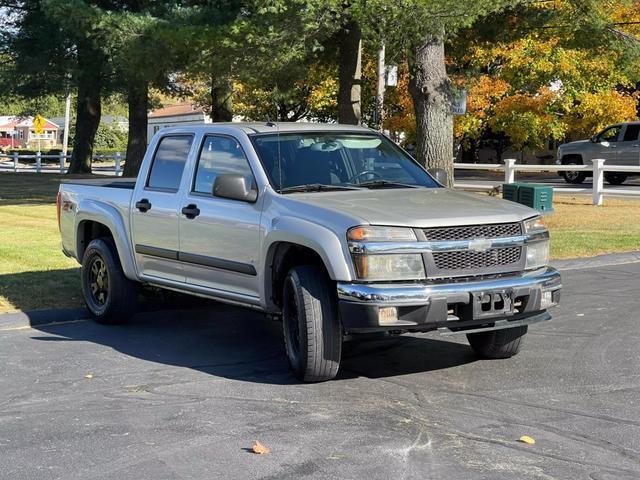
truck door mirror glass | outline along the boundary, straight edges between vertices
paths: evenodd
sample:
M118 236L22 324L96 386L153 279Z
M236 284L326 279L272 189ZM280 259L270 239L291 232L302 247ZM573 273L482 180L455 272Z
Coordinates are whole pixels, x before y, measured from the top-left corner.
M214 182L212 192L214 196L218 197L250 202L255 202L258 195L257 189L252 188L252 182L247 179L244 175L238 174L222 174L217 176Z
M448 180L448 176L446 171L444 169L438 168L431 168L433 169L428 169L429 174L434 178L442 185L447 185Z

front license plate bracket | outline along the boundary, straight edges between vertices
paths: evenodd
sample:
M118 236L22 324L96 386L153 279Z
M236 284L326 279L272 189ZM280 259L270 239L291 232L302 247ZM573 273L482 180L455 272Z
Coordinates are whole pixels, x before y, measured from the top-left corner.
M474 319L480 319L504 316L509 316L514 314L513 295L513 291L509 289L495 290L480 292L473 292L471 297L473 316Z

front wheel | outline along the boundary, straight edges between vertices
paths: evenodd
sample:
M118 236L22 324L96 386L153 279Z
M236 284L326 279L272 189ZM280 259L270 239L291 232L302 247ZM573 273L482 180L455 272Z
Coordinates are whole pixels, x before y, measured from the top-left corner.
M110 238L99 238L90 242L83 256L81 275L82 290L86 305L96 322L106 324L117 324L126 322L134 312L137 304L138 284L126 278L122 270L114 243Z
M298 379L307 382L318 382L333 379L337 374L340 365L342 345L342 328L338 313L335 289L331 289L331 282L324 270L315 266L299 266L291 269L285 280L283 290L283 330L287 357L291 368Z
M476 354L483 358L494 359L500 359L512 357L518 353L521 347L523 338L527 332L528 326L522 326L485 332L467 334L467 338L472 349Z
M586 174L582 172L578 171L565 171L560 173L567 183L572 184L582 184L586 178ZM582 163L575 160L571 160L569 161L563 162L563 165L582 165Z

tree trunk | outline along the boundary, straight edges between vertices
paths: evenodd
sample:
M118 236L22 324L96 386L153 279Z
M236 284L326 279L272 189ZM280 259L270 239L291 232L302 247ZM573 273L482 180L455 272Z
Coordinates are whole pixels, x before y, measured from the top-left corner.
M72 154L68 173L91 173L91 165L95 136L100 123L101 116L102 62L102 56L89 47L78 43L77 50L78 72L78 89L75 133Z
M360 27L357 22L353 21L345 26L343 30L339 35L339 88L338 97L339 123L358 125L361 123L361 39L362 34Z
M146 80L130 82L127 94L129 123L128 132L128 138L126 158L123 174L126 177L136 177L139 170L146 151L147 143L148 117L148 84Z
M228 76L222 75L213 75L211 83L211 99L212 103L211 118L213 122L231 122L233 119L232 99L233 89L231 81Z
M449 186L453 185L453 124L451 82L447 75L445 61L444 43L441 36L428 36L421 45L414 48L409 85L409 91L413 100L416 118L416 142L415 157L423 165L428 168L441 168L447 172Z

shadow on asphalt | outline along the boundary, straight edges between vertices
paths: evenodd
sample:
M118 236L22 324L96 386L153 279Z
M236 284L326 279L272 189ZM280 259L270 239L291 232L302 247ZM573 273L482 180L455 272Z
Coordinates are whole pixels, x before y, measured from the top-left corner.
M62 349L66 342L89 342L105 346L125 355L154 363L194 369L212 375L257 383L276 384L293 384L298 383L289 371L283 345L281 323L267 318L259 313L220 304L211 304L204 307L139 313L127 325L103 326L89 321L64 325L41 325L33 328L49 335L33 336L34 340L59 343ZM453 368L476 361L468 346L444 339L431 338L422 334L387 338L348 341L344 344L342 366L337 380L360 377L383 378Z

